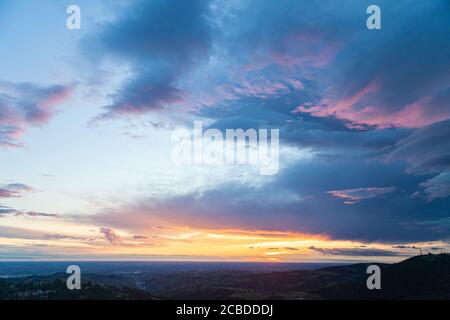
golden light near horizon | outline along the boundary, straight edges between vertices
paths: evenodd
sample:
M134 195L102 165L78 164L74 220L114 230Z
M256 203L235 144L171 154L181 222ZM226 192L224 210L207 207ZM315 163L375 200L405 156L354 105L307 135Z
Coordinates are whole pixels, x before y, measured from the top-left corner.
M372 243L334 240L325 235L308 234L273 230L219 229L207 229L184 226L168 226L136 231L101 228L88 224L81 224L74 221L47 219L41 220L18 217L4 219L3 224L11 230L9 235L0 237L0 246L4 247L19 248L24 252L23 257L32 252L39 253L52 259L98 259L187 260L220 261L289 262L308 262L355 260L367 260L375 257L381 261L396 261L417 253L413 248L420 247L444 246L444 243L432 242L424 244L410 244L397 255L388 255L394 244ZM373 251L375 255L359 257L352 253L363 249ZM64 229L64 234L57 232Z

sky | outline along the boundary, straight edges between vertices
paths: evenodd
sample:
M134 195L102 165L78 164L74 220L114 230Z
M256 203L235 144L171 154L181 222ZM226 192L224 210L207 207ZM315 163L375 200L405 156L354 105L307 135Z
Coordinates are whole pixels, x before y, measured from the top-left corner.
M422 252L438 253L450 250L450 27L450 3L446 0L351 1L347 0L238 0L64 1L0 0L0 219L0 260L199 260L283 262L398 261ZM207 129L279 130L279 170L273 175L264 175L252 164L174 164L172 132L177 129L192 130L198 120ZM367 29L367 6L374 4L381 9L381 29ZM68 5L80 7L80 29L67 29Z

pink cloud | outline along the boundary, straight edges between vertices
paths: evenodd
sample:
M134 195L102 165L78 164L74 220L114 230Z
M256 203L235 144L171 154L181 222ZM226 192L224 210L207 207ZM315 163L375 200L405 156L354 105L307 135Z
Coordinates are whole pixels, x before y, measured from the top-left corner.
M317 117L328 117L333 116L339 119L347 120L351 122L348 126L352 128L356 128L361 125L373 125L381 128L392 127L414 128L423 127L436 122L450 118L450 109L446 108L436 108L439 110L434 112L433 97L429 96L425 96L394 111L388 109L377 104L377 94L381 93L381 86L375 81L373 81L355 93L335 101L331 99L323 99L320 104L316 104L306 103L297 107L293 112L296 113L308 113Z
M121 237L118 235L116 233L113 229L107 228L100 228L100 233L102 233L107 241L114 245L120 245L122 242Z
M0 198L12 198L21 197L26 193L34 192L36 190L28 185L15 183L13 184L8 184L1 187L0 188Z
M384 188L376 187L366 187L364 188L346 189L340 190L336 190L328 191L328 193L334 197L339 198L345 200L344 203L350 205L365 199L373 198L389 193L393 192L397 189L394 187L382 187Z
M28 119L34 124L43 124L47 123L49 119L53 116L53 109L54 107L63 103L69 99L73 95L74 88L72 87L57 86L49 89L44 93L43 92L42 100L36 102L36 113L32 115L31 119Z
M367 85L363 88L354 94L346 97L335 102L331 102L330 100L323 100L322 104L320 105L307 106L303 105L296 108L293 112L300 112L309 113L315 116L320 117L337 116L335 117L350 120L358 122L360 120L359 114L369 113L375 108L368 107L361 111L361 113L356 113L353 108L355 104L359 102L368 95L373 94L377 92L379 88L378 84L374 81L373 81Z
M251 71L260 70L270 65L276 65L288 68L298 67L311 68L322 68L330 63L342 48L342 43L328 39L321 33L297 33L288 35L281 41L281 45L272 47L264 51L254 51L251 62L243 66L243 71Z
M19 139L24 133L29 126L34 126L46 124L54 113L54 107L64 102L69 99L73 92L73 86L64 86L60 85L43 87L28 83L15 83L0 81L0 147L15 147L20 146Z

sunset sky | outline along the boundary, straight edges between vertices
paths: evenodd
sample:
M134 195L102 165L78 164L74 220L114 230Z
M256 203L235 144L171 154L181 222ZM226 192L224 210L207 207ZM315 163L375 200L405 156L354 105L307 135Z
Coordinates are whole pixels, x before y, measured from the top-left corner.
M396 261L423 252L450 251L450 2L446 0L349 1L341 0L149 0L145 1L79 0L0 0L0 259L38 259L42 260L115 259L277 261ZM177 128L193 129L194 121L202 121L207 128L228 129L280 129L280 171L272 176L261 175L258 167L247 165L176 165L171 159L171 132ZM371 3L381 7L382 29L370 31L366 26L367 8ZM67 7L73 3L81 7L81 30L66 29Z

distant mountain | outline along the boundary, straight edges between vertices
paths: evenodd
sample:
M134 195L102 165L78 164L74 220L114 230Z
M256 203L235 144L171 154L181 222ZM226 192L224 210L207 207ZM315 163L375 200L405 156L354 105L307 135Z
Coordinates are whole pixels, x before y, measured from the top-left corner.
M61 273L43 276L36 276L0 280L0 299L154 299L158 297L165 299L450 299L450 254L417 256L395 264L377 264L381 269L381 290L368 290L366 286L368 264L357 264L327 267L315 270L282 271L278 272L233 270L157 272L102 274L82 274L82 290L68 291L65 286L66 274Z

